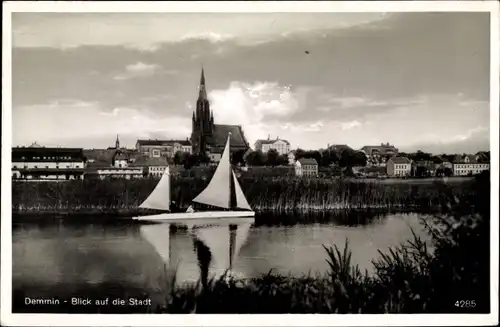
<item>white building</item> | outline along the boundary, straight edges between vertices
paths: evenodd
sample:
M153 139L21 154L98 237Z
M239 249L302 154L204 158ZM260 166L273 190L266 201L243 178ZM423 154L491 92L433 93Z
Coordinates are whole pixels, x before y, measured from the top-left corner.
M272 149L276 150L280 155L287 155L290 151L290 143L286 140L280 139L277 137L278 138L271 140L269 136L267 140L257 140L255 143L255 150L258 151L265 153Z
M305 176L309 176L309 177L318 175L318 164L316 160L312 158L301 158L295 162L295 175L300 177Z
M455 157L453 164L453 176L462 176L475 175L479 174L483 171L490 169L490 164L486 162L481 161L479 156L467 155L459 156Z
M79 148L67 148L41 147L35 143L29 147L18 147L12 148L12 175L13 179L33 180L59 180L84 179L85 158L83 154L83 149Z
M142 157L137 157L133 165L139 167L144 167L144 171L147 172L148 177L156 178L160 178L168 167L168 160L164 157L155 158L151 158L146 156L140 156Z
M387 175L391 177L403 177L410 176L411 174L412 166L411 168L411 160L405 157L391 157L387 162L386 167L387 171Z
M90 175L96 175L96 177L102 180L109 178L128 179L126 180L135 179L139 179L144 177L144 167L125 167L121 168L111 167L96 167L86 172Z
M143 155L147 155L151 157L158 158L162 156L173 158L175 154L180 151L192 154L192 146L190 141L186 139L187 140L138 140L136 143L136 150Z

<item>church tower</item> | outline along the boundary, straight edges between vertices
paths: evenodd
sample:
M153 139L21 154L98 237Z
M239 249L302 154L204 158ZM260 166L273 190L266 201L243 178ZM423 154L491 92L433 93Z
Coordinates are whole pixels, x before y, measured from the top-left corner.
M205 81L204 70L202 66L202 68L199 89L199 95L196 104L196 108L193 113L192 120L192 128L191 141L193 149L193 154L205 154L209 149L210 144L211 144L214 127L213 114L210 108L210 104L208 100Z
M115 142L115 149L118 150L120 149L120 145L119 136L118 134Z

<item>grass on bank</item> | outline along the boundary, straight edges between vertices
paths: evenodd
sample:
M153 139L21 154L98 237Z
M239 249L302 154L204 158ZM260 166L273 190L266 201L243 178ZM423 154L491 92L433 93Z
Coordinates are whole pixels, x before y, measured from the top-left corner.
M379 251L380 257L372 261L376 272L370 275L351 263L351 252L346 241L344 249L326 246L327 260L330 267L329 273L324 276L295 278L271 273L260 277L247 280L222 278L209 280L204 287L194 286L177 287L169 294L168 305L157 312L174 313L486 313L490 312L489 282L490 256L489 210L490 197L489 174L482 174L475 181L470 194L459 200L450 189L442 189L441 200L445 205L446 214L435 218L434 222L424 222L433 240L433 251L429 250L426 243L414 234L414 239L387 251Z
M460 199L469 193L470 181L445 184L441 182L411 184L407 183L397 183L387 184L374 181L363 181L344 179L309 179L280 177L275 178L239 179L243 190L252 208L257 211L271 211L275 213L325 211L334 210L387 209L422 209L435 208L441 205L440 194L442 187L450 190ZM127 180L95 180L71 181L60 183L36 183L16 182L12 184L12 209L14 213L62 213L89 213L94 214L135 212L138 206L152 191L159 180L145 179L128 181ZM191 202L204 188L209 181L205 178L188 178L172 177L171 198L183 208L187 208Z

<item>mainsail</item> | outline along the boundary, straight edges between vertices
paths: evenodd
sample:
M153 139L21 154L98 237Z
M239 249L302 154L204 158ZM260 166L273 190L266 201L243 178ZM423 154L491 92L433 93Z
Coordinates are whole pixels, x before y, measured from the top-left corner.
M230 164L230 137L228 137L223 154L221 157L219 164L209 184L193 201L199 203L228 209L230 208L231 188L231 172L232 170Z
M170 173L168 165L160 180L153 191L149 196L138 208L143 208L161 210L166 210L166 211L170 210Z

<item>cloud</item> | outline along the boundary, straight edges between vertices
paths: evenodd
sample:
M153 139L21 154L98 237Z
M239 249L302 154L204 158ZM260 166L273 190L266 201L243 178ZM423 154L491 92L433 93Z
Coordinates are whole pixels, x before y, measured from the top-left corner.
M355 120L354 121L346 122L342 122L340 125L342 130L347 130L359 127L362 125L359 121Z
M175 138L187 138L191 132L191 124L190 117L169 116L165 117L146 110L141 110L131 107L116 107L106 111L98 102L85 102L73 99L63 99L44 104L18 107L13 110L13 144L23 145L30 144L35 141L41 144L54 145L66 144L67 140L76 139L82 140L109 139L107 144L93 144L83 143L71 145L84 147L91 146L97 147L101 146L107 147L117 134L130 134L137 138L142 137L150 137L152 134ZM51 118L42 120L38 119L40 115ZM23 126L22 130L15 126ZM57 134L53 132L57 129Z
M148 77L159 74L174 74L178 72L171 70L164 70L161 65L155 64L148 64L141 62L136 62L138 63L128 65L125 67L125 71L119 74L114 76L114 80L125 80L137 78L141 78Z
M325 13L312 14L292 13L235 13L231 14L213 13L138 13L134 14L126 13L14 13L13 18L13 44L17 47L53 47L57 48L99 45L112 46L120 45L146 52L156 51L162 44L198 40L216 43L230 41L236 38L244 43L257 43L279 37L282 32L299 32L329 29L343 29L378 21L384 18L380 13Z
M222 42L228 40L235 38L233 37L235 36L228 34L223 34L212 32L208 32L204 31L206 32L196 33L189 33L184 35L180 37L179 41L184 42L182 41L195 40L205 40L214 43Z
M214 118L217 123L226 124L240 124L245 126L245 134L252 140L263 137L268 134L265 129L272 125L277 126L286 123L289 117L294 113L301 110L300 92L293 92L289 86L282 86L275 82L266 82L245 83L233 81L227 89L217 89L210 92L209 97L214 114ZM247 128L250 132L246 132Z

